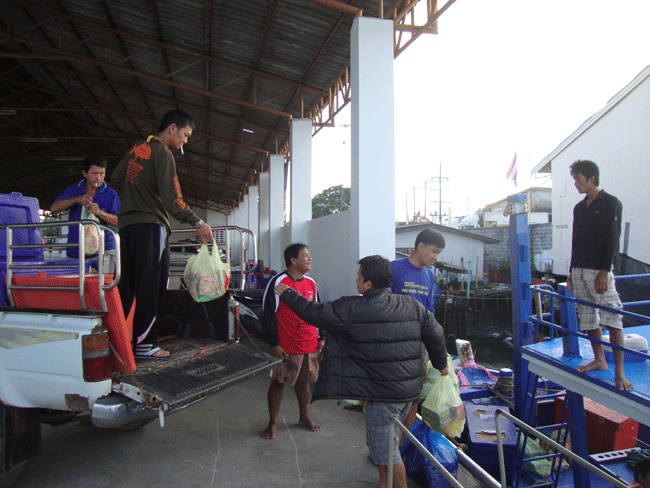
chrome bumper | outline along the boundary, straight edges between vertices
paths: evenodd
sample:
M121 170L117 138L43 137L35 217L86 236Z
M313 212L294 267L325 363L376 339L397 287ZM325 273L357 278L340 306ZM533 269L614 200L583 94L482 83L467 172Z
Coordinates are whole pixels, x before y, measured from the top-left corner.
M157 411L146 407L141 403L118 394L114 394L107 397L101 398L96 401L92 408L92 421L95 426L106 428L114 428L123 426L138 421L155 419L159 416Z

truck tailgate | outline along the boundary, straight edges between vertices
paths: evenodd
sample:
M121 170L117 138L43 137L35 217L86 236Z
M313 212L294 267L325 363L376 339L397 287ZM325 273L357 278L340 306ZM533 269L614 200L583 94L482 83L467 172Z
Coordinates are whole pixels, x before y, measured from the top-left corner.
M137 361L137 370L134 374L122 373L113 378L113 391L138 401L149 407L161 409L167 413L171 413L197 402L224 389L270 369L282 361L270 355L237 343L227 343L211 339L186 338L168 340L159 344L171 353L170 359L146 359Z

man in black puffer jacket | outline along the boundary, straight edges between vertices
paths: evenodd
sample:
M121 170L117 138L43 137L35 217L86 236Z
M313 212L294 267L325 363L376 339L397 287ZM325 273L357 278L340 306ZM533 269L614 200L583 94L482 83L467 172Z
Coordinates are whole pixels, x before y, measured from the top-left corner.
M421 357L423 342L428 352L432 365L444 375L448 374L443 330L431 313L410 296L392 294L390 288L392 269L388 260L380 256L368 256L360 260L356 287L362 296L343 297L332 302L319 303L308 300L285 285L278 285L275 289L281 300L304 321L330 333L325 350L325 356L311 401L322 399L354 399L367 401L366 438L371 457L378 466L380 477L378 488L387 487L388 444L389 420L397 416L403 422L411 403L419 399L421 380L425 373ZM398 430L394 429L393 486L399 488L406 487L406 473L398 451Z

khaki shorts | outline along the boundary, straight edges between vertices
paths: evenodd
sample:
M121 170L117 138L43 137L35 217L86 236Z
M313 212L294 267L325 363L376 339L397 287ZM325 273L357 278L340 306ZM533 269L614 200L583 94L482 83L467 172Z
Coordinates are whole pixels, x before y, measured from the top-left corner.
M608 272L608 279L607 290L602 294L596 292L595 287L595 280L599 271L590 269L574 268L571 273L575 298L579 299L603 306L618 310L622 310L622 305L618 294L616 290L614 276L612 272ZM622 316L615 313L580 304L576 304L580 330L585 331L598 329L600 327L610 327L616 329L623 329Z
M293 386L297 383L308 383L312 384L317 382L319 370L319 351L305 354L289 354L289 359L283 360L282 364L273 369L271 373L271 379L285 385Z

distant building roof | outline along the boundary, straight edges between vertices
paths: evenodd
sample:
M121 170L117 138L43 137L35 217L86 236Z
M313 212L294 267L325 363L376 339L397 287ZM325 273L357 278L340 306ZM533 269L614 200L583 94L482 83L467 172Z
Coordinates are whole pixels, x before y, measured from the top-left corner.
M495 244L500 242L499 240L490 237L477 234L452 227L436 224L429 222L419 223L405 225L396 227L396 233L400 233L410 231L421 231L428 227L429 227L440 232L454 234L482 241L488 244Z
M481 209L476 213L485 212L497 207L504 206L508 203L508 198L504 198L493 203L489 203ZM528 189L517 192L518 193L534 192L551 193L551 188L546 188L539 186L533 186ZM545 204L541 206L549 207L550 212L551 202L549 199L549 201L539 202ZM533 207L535 206L535 202L533 202Z
M551 173L551 162L563 151L606 114L612 109L638 86L650 77L650 66L646 66L630 83L609 100L607 104L583 123L578 129L567 138L539 163L531 170L531 175L540 172L547 173Z

